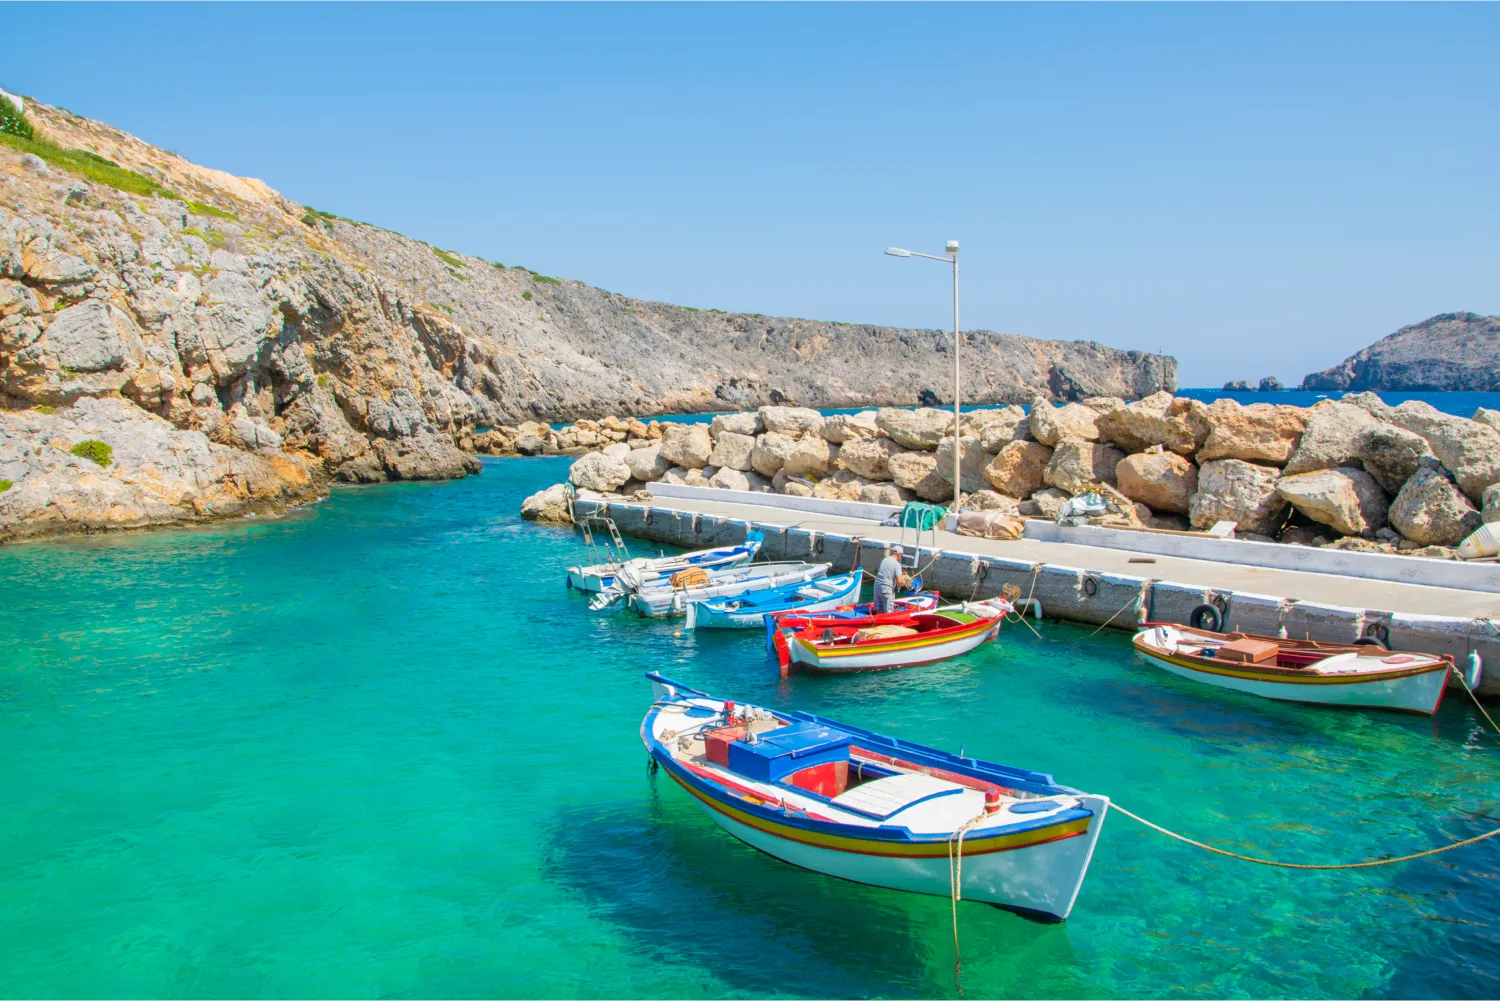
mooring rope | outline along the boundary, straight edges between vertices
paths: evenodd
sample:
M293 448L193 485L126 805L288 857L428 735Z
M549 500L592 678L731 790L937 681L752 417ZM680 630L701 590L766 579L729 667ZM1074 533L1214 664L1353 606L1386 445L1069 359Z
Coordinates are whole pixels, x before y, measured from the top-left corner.
M948 838L948 853L950 884L950 901L952 917L952 926L955 955L954 976L960 995L962 991L960 979L961 956L958 931L957 904L961 898L962 862L963 841L966 834L975 826L986 818L987 812L981 812L964 823Z
M1113 809L1149 828L1174 839L1215 854L1271 867L1306 870L1338 870L1368 868L1396 864L1432 856L1489 839L1500 835L1500 827L1480 835L1433 849L1394 858L1335 864L1308 864L1284 862L1236 853L1197 841L1148 821L1116 803L1110 803Z
M1146 590L1154 581L1148 580L1143 582L1140 593L1129 601L1114 613L1103 623L1085 638L1091 639L1108 626L1126 609L1139 604L1144 600Z
M1482 704L1468 682L1464 672L1455 664L1452 672L1459 680L1461 685L1484 717L1496 732L1500 734L1500 728Z

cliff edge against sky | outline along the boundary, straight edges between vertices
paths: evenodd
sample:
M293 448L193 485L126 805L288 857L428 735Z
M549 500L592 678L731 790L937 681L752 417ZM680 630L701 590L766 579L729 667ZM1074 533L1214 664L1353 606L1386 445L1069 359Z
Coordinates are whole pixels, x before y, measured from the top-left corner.
M1500 392L1500 317L1458 312L1438 315L1422 322L1405 326L1333 367L1307 376L1301 388L1308 390L1465 391Z

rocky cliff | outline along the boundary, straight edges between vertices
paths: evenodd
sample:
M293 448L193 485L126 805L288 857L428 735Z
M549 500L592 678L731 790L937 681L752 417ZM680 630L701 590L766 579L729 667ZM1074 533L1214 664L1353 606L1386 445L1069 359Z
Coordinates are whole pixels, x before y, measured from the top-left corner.
M1301 387L1306 390L1473 391L1500 391L1500 317L1463 312L1442 314L1405 327L1356 353L1337 366L1306 376Z
M0 476L0 537L64 531L197 520L298 503L325 491L327 482L460 476L479 464L459 446L476 426L599 415L723 410L775 403L836 406L940 400L951 377L949 334L716 312L643 301L462 254L292 203L263 183L200 167L108 126L30 101L25 111L36 137L0 136ZM966 396L993 402L1106 395L1133 398L1175 386L1175 362L1169 357L987 332L965 334ZM112 513L69 501L84 476L111 483ZM71 450L95 439L112 447L116 460L103 466ZM140 483L170 483L171 504L146 504ZM78 401L119 401L102 410Z

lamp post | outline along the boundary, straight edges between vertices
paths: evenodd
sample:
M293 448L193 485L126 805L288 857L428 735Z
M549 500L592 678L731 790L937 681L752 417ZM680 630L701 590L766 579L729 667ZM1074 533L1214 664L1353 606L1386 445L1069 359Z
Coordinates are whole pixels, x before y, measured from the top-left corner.
M954 472L953 479L954 491L953 514L957 516L961 501L961 441L960 385L961 371L959 323L958 261L959 243L955 240L948 240L946 246L946 256L929 255L889 246L884 252L888 255L898 257L918 257L951 264L953 281L954 385Z

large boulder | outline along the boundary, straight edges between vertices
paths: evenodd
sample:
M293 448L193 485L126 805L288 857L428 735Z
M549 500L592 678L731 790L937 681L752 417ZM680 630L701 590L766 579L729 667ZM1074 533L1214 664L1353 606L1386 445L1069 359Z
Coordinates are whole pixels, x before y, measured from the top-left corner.
M1044 474L1045 483L1073 494L1082 493L1102 483L1116 485L1115 467L1125 457L1123 452L1111 445L1074 439L1064 439L1057 444Z
M985 462L988 456L983 452L978 438L965 435L958 439L959 469L962 490L966 493L981 489L985 484L983 473ZM955 439L951 436L942 438L935 453L937 460L937 471L950 485L953 480L955 456Z
M1216 401L1207 408L1210 431L1196 457L1200 463L1222 459L1234 459L1278 465L1284 465L1293 453L1306 425L1306 412L1296 407L1266 404L1241 405L1236 401L1227 398Z
M1476 409L1472 419L1477 422L1486 424L1500 432L1500 410L1489 409L1481 407Z
M828 417L822 425L821 432L824 438L832 443L841 444L854 440L876 438L881 432L875 421L875 411L863 411L855 414L838 414Z
M672 465L660 456L660 447L656 443L637 449L632 449L626 461L633 478L645 482L660 480Z
M750 490L750 482L745 472L729 467L720 467L709 479L708 484L714 488L746 491Z
M846 470L839 471L819 481L813 491L813 496L826 499L853 501L859 501L863 488L869 483L860 477Z
M982 426L979 432L982 447L988 454L995 454L1013 441L1035 441L1030 429L1029 418L1018 405L998 412L1004 414L1003 418L990 421ZM1015 421L1010 420L1014 415Z
M860 490L859 501L866 503L900 506L916 498L914 493L893 483L885 483L866 483Z
M828 475L839 452L839 446L831 444L819 435L808 435L798 441L784 462L783 469L787 475L818 479Z
M1154 511L1186 514L1190 511L1192 494L1198 489L1198 468L1194 463L1174 452L1164 451L1156 453L1142 453L1126 456L1115 468L1118 490L1128 498L1145 504Z
M756 440L756 444L750 455L750 461L753 469L764 476L773 477L779 473L797 444L796 440L783 434L772 432L760 434Z
M1064 506L1071 497L1067 492L1052 487L1048 487L1033 494L1029 500L1018 507L1022 514L1035 514L1049 520L1055 520L1061 512Z
M1482 496L1482 505L1481 510L1482 518L1485 523L1500 522L1500 483L1487 487Z
M757 412L764 426L767 431L793 435L799 435L809 431L819 431L825 420L818 411L809 408L774 406L763 406Z
M1362 459L1363 444L1369 431L1382 423L1364 408L1326 400L1318 403L1309 410L1305 431L1285 467L1285 475L1290 475L1340 467L1352 467Z
M1033 400L1029 417L1029 430L1036 440L1047 446L1054 447L1060 442L1067 439L1089 441L1098 441L1099 433L1096 423L1100 413L1081 404L1067 403L1060 407L1054 407L1042 397Z
M853 438L846 440L840 447L838 457L839 465L857 475L869 480L885 481L892 478L888 463L889 457L908 451L889 438Z
M740 471L747 471L753 468L750 458L751 453L756 445L756 439L750 435L726 431L721 431L714 443L714 447L708 460L708 464Z
M1386 495L1377 482L1364 470L1353 467L1339 467L1283 476L1276 484L1277 493L1313 521L1327 525L1342 534L1372 537L1386 522L1388 503Z
M1418 434L1382 421L1375 421L1360 430L1356 444L1356 453L1366 471L1371 474L1388 494L1396 494L1418 469L1424 458L1431 460L1432 453L1427 441Z
M576 487L606 493L612 492L632 477L631 467L622 459L599 452L583 455L574 462L569 471L569 479Z
M938 502L952 500L953 486L937 473L937 458L931 452L919 451L910 451L890 456L888 463L892 478L896 485L912 491L921 499Z
M528 497L522 502L521 515L524 519L551 524L572 524L572 519L569 512L566 484L555 484Z
M1035 441L1012 441L1003 446L995 457L983 470L985 478L997 491L1015 498L1026 498L1042 487L1046 468L1052 457L1053 450Z
M700 469L708 465L714 447L706 424L672 424L664 428L660 449L660 456L670 463L690 469Z
M1280 470L1238 459L1224 459L1205 462L1200 467L1198 475L1198 490L1191 496L1189 516L1192 527L1203 531L1219 521L1237 522L1238 531L1272 535L1278 526L1288 504L1275 490Z
M953 424L952 414L945 411L928 408L912 410L893 408L882 408L877 411L875 424L891 438L908 449L934 451L942 438L951 432Z
M1485 488L1500 481L1500 431L1488 424L1443 413L1425 402L1412 400L1389 410L1388 421L1424 437L1437 459L1453 474L1457 486L1472 500L1479 501Z
M765 430L760 415L755 412L743 412L739 413L715 415L709 426L710 437L716 440L724 433L731 433L753 437Z
M1408 539L1421 545L1454 546L1479 527L1483 519L1464 494L1443 473L1423 465L1405 484L1390 505L1388 516L1392 526Z
M1200 401L1174 398L1170 393L1163 391L1128 405L1122 406L1098 415L1096 425L1101 439L1116 444L1128 452L1136 452L1158 445L1182 455L1191 455L1202 445L1208 434L1207 406Z

